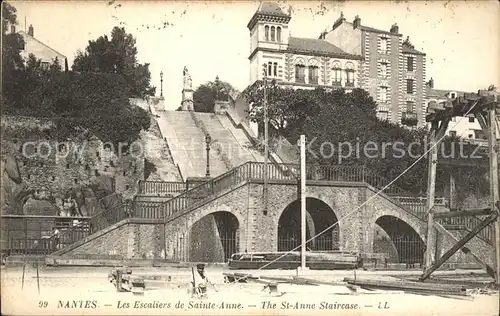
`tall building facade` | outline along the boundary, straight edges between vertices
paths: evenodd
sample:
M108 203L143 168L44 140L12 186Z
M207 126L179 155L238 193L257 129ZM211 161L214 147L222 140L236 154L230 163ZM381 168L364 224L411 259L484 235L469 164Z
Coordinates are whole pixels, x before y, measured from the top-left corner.
M424 53L415 49L408 37L404 41L397 24L393 24L387 31L362 25L360 17L356 16L352 22L348 22L342 14L335 22L330 31L325 31L322 35L326 40L336 45L348 53L353 54L359 54L363 55L360 87L368 91L378 105L377 111L379 118L411 127L425 127L425 68L426 62Z
M360 17L356 16L352 23L347 21L342 13L329 30L325 30L318 38L300 38L290 36L288 25L291 19L290 11L286 12L275 3L262 2L247 26L250 31L250 83L261 80L265 73L282 85L297 88L310 88L323 87L328 89L343 88L347 90L357 87L367 90L378 104L377 111L379 118L411 127L425 127L425 101L426 97L425 78L425 53L416 50L407 37L405 41L396 23L387 30L382 30L362 25Z
M323 87L327 89L342 88L348 90L359 86L362 57L361 54L350 54L324 39L302 38L290 36L288 25L291 19L290 12L284 12L276 3L262 2L247 26L250 32L250 85L258 80L262 80L264 76L275 80L280 85L294 88L311 89L318 87Z

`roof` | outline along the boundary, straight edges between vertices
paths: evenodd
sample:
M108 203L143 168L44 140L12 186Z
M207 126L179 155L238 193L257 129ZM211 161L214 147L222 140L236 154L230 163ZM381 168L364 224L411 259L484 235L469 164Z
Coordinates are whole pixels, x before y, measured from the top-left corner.
M403 45L402 48L402 52L404 53L408 53L420 55L426 55L426 54L415 49L407 46L405 45Z
M287 17L291 15L286 13L285 14L282 9L277 3L273 2L262 2L256 12L257 13Z
M302 52L306 52L328 54L334 55L357 56L357 55L348 54L340 48L323 39L305 38L294 37L290 37L288 44L288 49L293 51Z
M282 9L277 3L273 2L261 2L258 8L248 23L246 28L251 29L256 24L258 20L262 19L267 20L271 20L277 22L287 23L290 21L291 17L290 13L285 13Z
M466 92L454 90L435 89L431 88L427 86L427 96L433 97L437 97L446 98L448 93L453 92L457 93L457 96L464 96L464 95Z
M361 24L358 28L361 30L370 32L381 33L391 35L403 36L401 34L397 33L391 33L390 31L378 29L375 28L362 25ZM353 22L343 21L343 23L346 23L352 27L353 27Z
M415 49L414 45L411 43L409 37L407 37L405 41L402 44L402 49L403 53L408 53L415 54L424 55L426 54Z
M22 35L24 37L28 37L32 39L46 47L54 52L59 55L63 56L65 59L66 57L65 55L61 53L44 43L39 40L28 34L23 31L19 31L18 34Z

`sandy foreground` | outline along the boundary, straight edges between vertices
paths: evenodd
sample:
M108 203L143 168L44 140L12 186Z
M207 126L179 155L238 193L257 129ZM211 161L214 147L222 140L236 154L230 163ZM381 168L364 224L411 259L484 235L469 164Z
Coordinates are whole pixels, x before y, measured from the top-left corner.
M193 299L187 294L191 273L190 269L162 268L134 268L132 274L144 276L146 280L146 290L141 296L126 292L117 293L107 277L112 268L39 267L39 294L35 267L29 266L25 270L24 289L22 285L22 267L1 268L1 303L2 315L334 315L473 315L490 316L499 315L499 300L498 293L494 295L475 295L463 298L451 298L406 294L399 292L371 292L352 294L343 286L314 286L278 284L278 294L274 295L263 289L264 285L252 283L225 284L221 272L231 272L222 268L214 267L207 268L207 275L216 285L216 289L209 288L207 299ZM336 281L353 275L353 271L311 271L309 276L327 281ZM287 276L296 275L295 271L270 270L264 271L247 271L243 272L258 275L272 275ZM380 272L359 271L356 275L374 279L382 277ZM409 272L386 272L382 274L401 274ZM456 271L456 274L468 275L468 271ZM418 270L412 273L418 275Z

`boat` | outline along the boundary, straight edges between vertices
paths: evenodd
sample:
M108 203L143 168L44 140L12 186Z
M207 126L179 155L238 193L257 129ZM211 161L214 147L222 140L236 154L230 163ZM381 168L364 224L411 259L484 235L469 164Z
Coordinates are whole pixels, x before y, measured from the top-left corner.
M229 269L297 269L301 264L301 256L300 252L256 252L252 253L234 253L229 260ZM339 251L317 252L309 251L306 254L306 267L315 270L331 270L354 269L361 266L361 257L357 254Z

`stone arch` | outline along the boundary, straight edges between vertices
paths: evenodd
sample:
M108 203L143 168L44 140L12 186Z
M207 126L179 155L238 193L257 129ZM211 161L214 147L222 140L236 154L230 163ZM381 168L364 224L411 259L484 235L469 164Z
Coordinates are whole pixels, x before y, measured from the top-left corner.
M297 57L294 62L295 65L305 66L306 65L305 60L301 57Z
M334 60L333 62L332 60L331 67L333 69L340 69L342 68L341 63L339 60Z
M310 58L308 61L308 65L314 67L318 67L319 63L317 59L315 58Z
M387 259L388 263L422 264L424 259L425 247L425 243L420 229L416 229L409 223L394 214L386 214L378 217L374 223L373 250L375 252L389 254Z
M346 62L345 67L346 70L354 70L355 68L354 63L350 62Z
M189 261L204 262L227 262L231 255L239 251L240 231L242 223L232 212L225 210L211 212L200 218L189 226L188 243Z
M306 220L306 239L309 240L317 234L320 234L306 244L308 249L321 251L326 250L334 250L339 248L339 244L340 230L338 224L332 227L332 225L338 222L338 218L333 209L325 201L312 197L306 197L306 204L307 215ZM296 199L290 203L280 212L278 212L277 239L277 247L278 251L289 251L300 246L301 237L300 232L300 200Z

